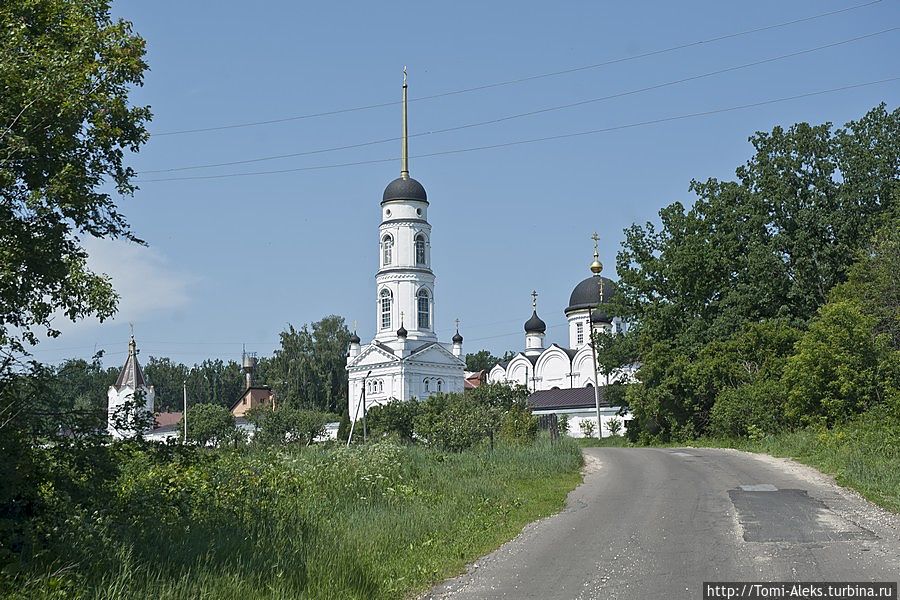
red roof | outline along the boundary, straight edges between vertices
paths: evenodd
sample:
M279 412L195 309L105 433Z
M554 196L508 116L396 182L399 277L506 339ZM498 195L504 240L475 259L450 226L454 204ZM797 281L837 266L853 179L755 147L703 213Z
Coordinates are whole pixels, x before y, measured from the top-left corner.
M156 424L156 428L159 428L174 425L180 422L182 418L182 412L164 412L155 414Z

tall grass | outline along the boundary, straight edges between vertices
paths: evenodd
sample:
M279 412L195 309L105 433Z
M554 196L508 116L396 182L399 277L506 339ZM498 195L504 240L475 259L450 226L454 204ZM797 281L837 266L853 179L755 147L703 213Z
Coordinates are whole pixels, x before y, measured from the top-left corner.
M230 452L200 459L148 464L138 456L123 469L112 505L69 518L57 532L51 560L38 560L8 583L7 592L11 598L159 599L354 598L399 598L461 570L465 564L515 535L524 524L561 508L567 493L580 479L581 458L577 445L567 440L552 446L546 440L527 447L503 447L450 454L383 443L348 450L343 448Z

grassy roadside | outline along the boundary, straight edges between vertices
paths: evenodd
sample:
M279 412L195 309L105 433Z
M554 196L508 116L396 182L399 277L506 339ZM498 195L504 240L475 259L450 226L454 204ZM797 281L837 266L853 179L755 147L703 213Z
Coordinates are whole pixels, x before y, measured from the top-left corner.
M874 410L863 414L846 424L830 429L808 429L752 438L722 438L704 437L684 443L655 444L660 447L682 447L686 446L721 448L731 448L793 459L833 476L840 485L853 489L870 501L893 512L900 513L900 415L891 415L885 410ZM621 447L630 445L623 437L611 438L579 438L575 441L581 447Z
M872 502L891 511L900 513L900 423L881 415L870 413L861 416L849 424L831 429L809 429L752 439L727 439L705 438L694 441L692 445L708 447L724 447L769 454L773 456L791 458L833 476L840 485L853 489Z
M568 492L580 482L581 455L577 444L566 441L552 446L544 439L531 446L511 446L452 453L382 443L351 449L337 448L223 453L177 461L154 462L139 454L124 471L109 509L53 524L60 560L34 565L10 579L0 576L0 597L13 598L195 599L330 598L402 598L463 570L466 564L517 535L525 524L561 509Z
M704 437L685 443L658 444L665 447L696 447L729 448L793 459L834 477L840 485L854 490L870 501L893 512L900 513L900 415L891 415L885 408L861 414L849 422L831 429L812 428L753 438L726 438Z

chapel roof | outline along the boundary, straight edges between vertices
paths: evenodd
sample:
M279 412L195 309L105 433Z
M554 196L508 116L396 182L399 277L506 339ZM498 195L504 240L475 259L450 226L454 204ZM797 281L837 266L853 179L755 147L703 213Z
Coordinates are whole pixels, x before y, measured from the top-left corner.
M533 392L526 400L528 406L535 410L544 410L586 408L595 408L594 387L582 387L580 388L554 389ZM600 407L609 407L604 387L600 385L599 389Z
M147 385L137 358L137 353L136 342L132 335L129 345L129 352L125 363L119 374L114 386L117 391L120 391L126 387L136 390Z

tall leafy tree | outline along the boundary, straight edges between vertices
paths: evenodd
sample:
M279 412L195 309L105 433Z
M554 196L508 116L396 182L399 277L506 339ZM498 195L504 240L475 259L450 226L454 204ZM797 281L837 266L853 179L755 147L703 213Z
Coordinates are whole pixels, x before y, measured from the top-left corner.
M706 430L712 401L705 391L711 384L689 376L690 368L706 345L735 335L745 324L775 319L790 325L804 326L826 300L831 289L846 279L850 265L877 229L893 214L900 199L900 108L890 112L882 105L836 131L828 124L814 126L804 123L755 134L750 140L755 152L748 162L736 170L736 181L692 181L691 190L698 196L690 209L676 202L660 210L660 223L629 227L616 265L620 278L617 312L639 324L640 384L628 394L637 416L655 435L690 437Z
M281 344L270 360L261 361L260 378L273 386L279 402L298 408L304 408L340 414L347 402L346 353L351 335L342 317L332 315L297 330L292 324L280 334Z
M42 335L59 336L53 318L109 317L116 308L116 296L107 277L88 270L83 240L86 236L138 240L117 207L113 194L124 196L134 193L133 171L125 161L126 153L137 151L149 136L144 126L151 116L148 108L132 106L129 95L132 88L142 84L145 69L144 43L127 21L111 19L108 0L4 0L0 5L0 452L5 458L0 474L0 547L9 548L25 547L27 518L37 510L44 466L26 437L37 419L35 402L40 393L41 367L22 363L28 350ZM91 468L78 467L66 481L94 480Z
M188 377L189 369L183 364L177 363L166 357L155 357L151 356L143 368L147 381L155 387L155 411L162 412L179 411L183 410L183 386Z
M135 34L127 21L111 19L106 0L10 0L0 6L0 183L0 349L6 357L2 364L9 368L13 357L38 341L41 331L55 337L59 333L51 321L58 312L73 320L88 316L109 317L115 309L116 297L107 277L91 272L86 265L87 255L80 241L86 236L136 239L111 194L127 195L134 193L133 171L124 161L126 151L136 152L149 136L144 126L150 117L149 108L130 106L129 90L142 83L145 69L144 40Z

